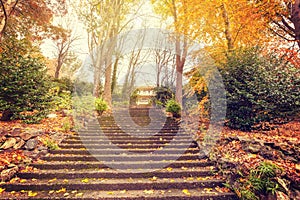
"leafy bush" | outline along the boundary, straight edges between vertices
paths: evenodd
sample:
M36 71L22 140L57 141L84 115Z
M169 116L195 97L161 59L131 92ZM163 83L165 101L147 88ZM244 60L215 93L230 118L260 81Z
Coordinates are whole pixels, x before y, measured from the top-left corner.
M242 180L241 185L237 188L234 189L240 198L244 200L251 200L260 199L259 197L263 195L266 196L270 194L274 195L277 192L275 191L288 192L284 190L286 189L285 181L280 178L282 171L278 166L269 162L262 162L260 165L253 169L251 169L249 175L241 179Z
M64 109L70 110L72 108L71 101L71 93L68 91L61 91L60 93L56 94L53 95L51 103L51 108L56 111L58 111Z
M166 110L167 112L171 112L172 113L174 117L179 117L180 115L181 110L181 106L173 99L172 99L168 101L167 100L166 106Z
M286 118L300 111L300 90L299 86L300 82L300 71L285 61L272 55L266 55L262 56L261 52L257 49L248 49L233 52L228 57L227 62L223 64L220 70L223 78L227 93L227 113L228 125L232 128L243 130L251 130L257 123L276 120Z
M2 111L2 120L20 119L24 119L25 122L34 123L38 122L46 115L50 100L50 96L48 94L47 78L45 74L46 67L35 51L31 52L28 49L32 48L24 41L13 38L10 38L3 42L1 44L2 51L0 57L0 80L1 84L0 93L0 111Z
M168 100L172 99L174 95L174 94L170 88L164 87L156 87L154 90L156 95L152 98L152 102L159 107L165 107Z
M44 142L44 143L47 147L48 149L53 150L58 150L59 148L58 144L54 141L50 139L46 139Z
M108 105L106 101L105 101L101 98L97 98L95 101L95 110L100 114L101 114L108 109Z
M74 83L71 79L67 78L63 77L65 78L55 79L53 79L51 83L52 87L52 88L57 87L59 88L59 92L64 91L70 91L68 92L73 93L74 89Z
M135 89L131 95L130 94L129 103L131 105L136 105L137 103L138 96L139 90L140 89Z

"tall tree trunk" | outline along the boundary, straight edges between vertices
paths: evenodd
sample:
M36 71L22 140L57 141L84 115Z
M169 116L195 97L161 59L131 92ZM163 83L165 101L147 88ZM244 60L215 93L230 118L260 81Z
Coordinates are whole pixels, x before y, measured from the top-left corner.
M295 28L295 38L299 48L300 50L300 0L295 0L295 1L292 7L292 14L291 18Z
M176 56L176 84L175 99L178 104L182 107L182 100L183 94L182 89L183 69L184 67L187 54L187 40L186 36L187 35L183 35L183 39L182 38L180 34L179 36L178 25L177 12L175 0L172 1L173 7L173 17L175 26L176 34L175 44ZM183 47L181 47L181 40L183 40L183 44ZM185 9L185 3L183 0L184 7ZM184 13L186 12L184 8ZM185 34L185 30L184 33Z
M222 16L224 21L225 29L225 35L227 42L227 44L228 52L232 51L234 47L232 36L231 34L230 23L227 11L224 3L223 2L221 7L222 11Z
M182 88L183 70L183 69L185 62L185 57L180 57L182 56L177 54L176 57L176 86L175 99L178 104L182 107L182 96L183 98ZM176 42L176 49L180 48L180 41L178 42Z
M119 59L119 57L117 57L114 64L112 79L111 88L111 92L113 93L117 83L117 71Z
M103 65L102 60L103 56L102 55L103 51L103 47L98 47L97 50L96 55L96 59L93 59L94 75L94 83L93 92L93 96L97 98L100 97L101 87L101 75L102 63Z
M112 99L111 84L112 66L110 56L109 56L108 60L109 58L110 60L107 61L107 64L105 72L105 79L104 86L103 99L108 103L109 109L110 111L112 107Z
M54 74L55 79L58 79L60 74L60 71L62 66L62 62L60 58L58 58L58 60L55 71L55 76Z

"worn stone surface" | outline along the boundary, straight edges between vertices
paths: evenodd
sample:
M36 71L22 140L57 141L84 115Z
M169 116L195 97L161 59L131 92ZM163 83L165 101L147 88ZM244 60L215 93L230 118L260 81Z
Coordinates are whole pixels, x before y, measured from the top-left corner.
M18 167L16 165L15 167L3 170L4 171L1 171L0 175L1 181L6 181L11 179L18 171Z
M21 139L20 141L13 146L13 148L17 150L18 149L20 149L24 146L25 142L25 141Z
M8 149L12 147L16 144L16 139L14 138L8 138L0 148L1 149Z
M28 150L33 150L37 147L38 143L38 140L34 138L29 140L28 140L25 145L25 149Z
M25 133L22 133L19 135L22 139L26 141L34 137L36 137L36 135L32 133L27 132L23 132Z
M244 150L249 152L255 154L259 153L261 149L261 145L257 144L250 143L247 147L247 144L244 149Z
M0 143L5 142L5 140L8 139L4 136L0 136Z

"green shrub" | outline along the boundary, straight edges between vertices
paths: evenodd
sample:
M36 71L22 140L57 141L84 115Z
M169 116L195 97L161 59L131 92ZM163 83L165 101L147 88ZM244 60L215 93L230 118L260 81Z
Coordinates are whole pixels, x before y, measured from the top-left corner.
M45 141L45 145L46 145L48 149L53 150L58 150L59 148L58 144L54 141L49 139L46 139Z
M167 100L166 106L166 110L167 112L171 112L172 113L174 117L179 117L180 115L181 110L181 106L173 99L172 99L168 101Z
M260 165L250 170L250 171L249 175L242 179L245 180L239 184L241 185L239 187L234 189L240 198L244 200L250 200L261 199L258 197L263 195L266 196L270 194L274 195L276 191L287 192L284 188L287 187L281 184L285 184L283 180L279 178L282 174L282 170L276 165L269 162L261 162ZM281 180L280 182L277 180Z
M108 105L106 101L105 101L101 98L97 98L95 101L95 110L100 114L101 114L108 109Z
M65 78L55 79L54 78L51 82L51 88L57 87L59 88L59 92L64 91L68 91L72 93L73 93L74 89L74 83L71 79L67 78L63 77Z
M257 49L248 49L232 52L228 57L227 62L223 64L220 70L222 75L227 94L227 124L232 128L243 130L251 130L255 124L268 121L268 122L287 118L300 111L300 90L299 86L300 82L300 70L287 63L287 62L270 54L262 56L262 53Z
M71 93L68 91L62 91L58 94L53 94L53 95L51 103L51 108L56 111L58 111L64 109L70 110L72 108L71 101Z
M48 80L46 76L46 67L41 58L38 58L38 53L30 48L32 48L24 41L13 38L9 38L4 41L1 44L2 51L0 57L0 80L1 84L0 91L0 112L2 112L2 116L1 120L22 119L26 122L33 123L39 122L47 113L49 107L49 103L51 99L48 93Z
M162 107L160 106L165 107L167 102L174 96L174 94L170 88L161 86L162 87L157 87L154 89L155 93L155 95L152 99L152 101L156 106L160 107Z

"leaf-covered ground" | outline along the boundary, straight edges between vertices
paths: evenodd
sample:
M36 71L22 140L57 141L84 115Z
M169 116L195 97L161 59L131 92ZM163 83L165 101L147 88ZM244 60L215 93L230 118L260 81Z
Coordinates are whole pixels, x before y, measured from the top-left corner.
M35 138L38 141L37 148L42 146L49 149L51 144L54 146L68 134L73 134L72 129L73 124L71 116L66 116L64 113L58 112L54 114L49 118L46 118L42 120L40 124L26 124L19 120L17 120L6 122L0 121L0 135L1 143L4 143L5 139L27 132L29 133L34 131L39 133ZM10 148L5 150L1 149L0 152L0 171L10 165L20 165L20 169L22 169L31 162L33 161L30 154L34 154L35 149L31 151L27 151L23 148L18 149Z
M300 195L299 189L300 181L300 165L299 161L300 151L300 121L293 121L286 124L276 126L275 129L267 131L260 131L244 132L227 128L229 127L224 127L220 141L218 142L213 155L215 160L221 165L225 166L225 172L228 168L227 173L237 173L241 172L245 174L249 173L250 169L253 169L261 163L265 161L273 163L280 167L283 171L282 177L284 177L287 181L287 186L290 190L290 197L295 198ZM243 178L239 177L241 182L243 182ZM236 175L232 178L235 179Z

